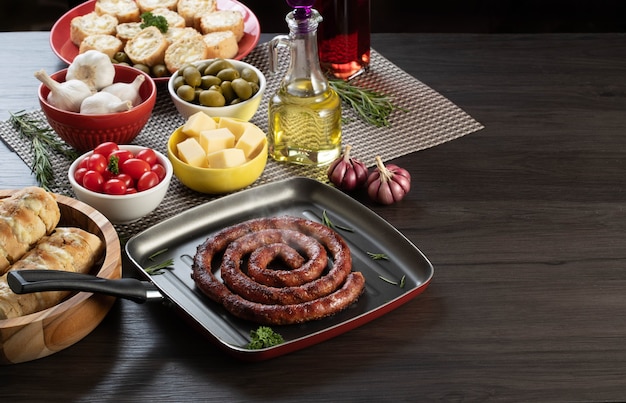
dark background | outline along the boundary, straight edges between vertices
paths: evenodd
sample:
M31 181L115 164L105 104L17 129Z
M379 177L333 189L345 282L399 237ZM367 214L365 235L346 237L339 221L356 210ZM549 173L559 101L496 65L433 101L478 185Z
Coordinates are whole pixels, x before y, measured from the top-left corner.
M601 32L626 32L626 0L450 0L424 1L372 0L372 32L439 32L506 33ZM0 31L49 30L57 19L71 8L79 0L2 0L0 4ZM284 0L239 0L250 8L259 19L262 32L271 33L286 32L284 17L289 9Z

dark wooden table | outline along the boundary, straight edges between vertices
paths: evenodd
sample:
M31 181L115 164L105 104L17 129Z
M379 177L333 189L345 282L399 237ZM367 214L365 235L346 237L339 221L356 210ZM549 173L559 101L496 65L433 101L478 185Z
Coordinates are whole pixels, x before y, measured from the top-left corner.
M401 204L373 209L404 233L430 258L435 267L435 278L423 295L387 315L336 338L289 355L259 363L242 363L219 351L172 312L162 306L119 301L101 325L81 342L55 355L37 361L0 368L0 394L3 400L126 401L423 401L613 401L626 399L626 138L626 34L501 35L411 34L376 34L372 46L389 59L454 102L486 126L483 131L395 160L413 174L413 190ZM0 118L7 119L10 111L38 108L32 71L43 67L50 71L62 67L49 48L47 33L1 33ZM26 165L4 148L0 152L0 189L34 184Z

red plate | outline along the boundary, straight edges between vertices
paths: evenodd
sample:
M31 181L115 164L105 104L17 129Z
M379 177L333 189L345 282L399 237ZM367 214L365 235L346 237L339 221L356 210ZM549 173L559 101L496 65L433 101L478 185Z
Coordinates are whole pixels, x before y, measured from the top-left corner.
M70 37L70 26L71 20L75 17L84 15L90 12L94 11L96 0L89 0L64 14L54 25L51 30L50 37L50 44L52 49L57 56L66 63L70 64L78 53L78 47L71 42ZM233 9L241 11L244 16L244 36L239 43L239 51L234 59L241 60L253 50L259 41L261 31L258 19L250 9L238 1L234 0L217 0L217 7L222 10ZM166 82L170 77L163 77L154 79L158 82L162 81Z

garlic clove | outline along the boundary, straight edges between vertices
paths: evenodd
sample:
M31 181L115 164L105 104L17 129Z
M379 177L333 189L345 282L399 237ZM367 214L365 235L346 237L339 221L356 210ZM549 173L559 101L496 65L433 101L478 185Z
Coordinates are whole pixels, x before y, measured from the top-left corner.
M98 92L86 98L85 98L81 104L80 109L80 114L104 114L127 111L131 109L132 105L130 101L123 101L114 95L106 92Z
M145 80L145 75L139 75L130 83L114 83L102 89L101 91L110 93L116 96L123 101L130 101L134 107L135 106L141 103L142 99L139 93L139 89Z
M50 91L47 97L47 102L57 108L71 112L79 112L82 101L86 98L92 95L90 88L83 82L79 80L75 80L71 79L61 83L58 82L53 79L43 69L34 73L34 76L46 86Z

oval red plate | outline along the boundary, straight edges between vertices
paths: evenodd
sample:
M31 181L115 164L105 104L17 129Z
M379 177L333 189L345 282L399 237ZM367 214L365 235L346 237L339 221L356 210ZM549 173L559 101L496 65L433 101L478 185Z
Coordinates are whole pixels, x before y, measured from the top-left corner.
M70 22L75 17L83 15L93 11L95 7L96 0L89 0L65 13L52 27L50 35L50 44L53 51L58 57L66 63L70 64L78 53L78 47L71 42L70 37ZM259 22L257 18L251 10L243 4L235 0L218 0L218 9L235 9L241 11L244 16L244 36L239 43L239 51L234 59L241 60L253 50L259 41L261 31ZM167 81L170 77L162 77L160 78L155 78L155 81Z

